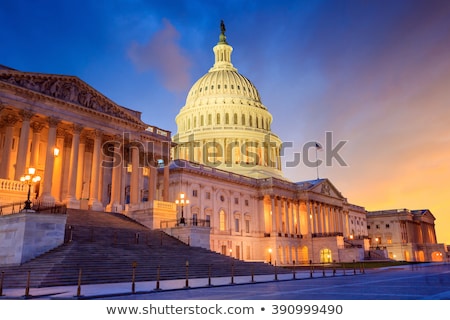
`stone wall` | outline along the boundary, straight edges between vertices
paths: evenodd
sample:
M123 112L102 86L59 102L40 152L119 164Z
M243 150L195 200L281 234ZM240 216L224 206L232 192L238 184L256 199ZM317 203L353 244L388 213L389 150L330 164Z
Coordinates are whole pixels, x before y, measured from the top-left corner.
M63 214L27 213L20 213L0 217L0 265L19 265L44 253L64 243L64 235L67 215Z

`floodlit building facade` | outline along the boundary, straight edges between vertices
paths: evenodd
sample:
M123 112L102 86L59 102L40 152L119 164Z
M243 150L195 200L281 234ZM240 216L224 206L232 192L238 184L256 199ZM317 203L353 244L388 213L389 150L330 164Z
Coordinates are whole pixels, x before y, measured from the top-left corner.
M387 233L374 233L375 213L368 214L371 219L369 227L365 208L349 202L328 179L293 182L283 175L281 157L282 140L271 130L272 115L262 102L258 91L249 79L239 73L230 60L233 48L227 43L223 24L218 43L213 49L215 59L212 68L191 87L185 103L176 117L177 133L172 137L169 131L143 123L140 112L118 105L78 78L71 76L24 72L0 66L0 205L2 215L20 211L29 191L33 202L46 205L63 204L74 209L120 212L152 228L160 228L190 245L202 247L243 260L263 261L280 265L358 261L369 258L374 237L379 239L381 245L388 242ZM432 213L426 212L421 215L421 243L436 243ZM434 260L436 253L412 248L407 259ZM404 248L416 238L404 243L395 237L403 237L404 228L399 226L392 230L391 240ZM6 247L15 241L0 225L0 239ZM404 258L405 250L388 248L390 259ZM24 180L32 167L41 180L32 182L31 176ZM418 214L409 213L410 221L416 223ZM380 255L379 248L373 248L374 255Z
M370 246L374 250L386 250L389 258L395 260L424 262L425 261L446 261L446 249L444 244L438 244L435 230L435 218L429 210L392 209L392 210L371 211L367 212L367 227L369 236L371 240Z

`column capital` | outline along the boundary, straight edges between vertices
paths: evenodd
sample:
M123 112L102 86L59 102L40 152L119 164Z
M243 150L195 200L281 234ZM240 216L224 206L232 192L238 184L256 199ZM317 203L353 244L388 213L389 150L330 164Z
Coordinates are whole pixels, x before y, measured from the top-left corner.
M30 121L31 119L35 114L35 113L30 110L21 110L20 109L19 114L22 119L22 121Z
M10 127L15 125L19 120L19 118L16 114L10 113L5 115L4 115L1 120L1 121L4 127L5 126Z
M60 119L52 116L49 116L47 119L48 124L50 128L56 128L59 123L60 123Z
M95 130L90 130L89 133L89 137L92 139L99 139L103 138L104 134L104 132L102 130L98 129L93 129Z
M72 133L75 134L81 134L82 130L83 132L84 127L82 125L74 123L72 126Z
M31 128L32 128L34 133L40 133L45 126L42 122L35 121L31 124Z

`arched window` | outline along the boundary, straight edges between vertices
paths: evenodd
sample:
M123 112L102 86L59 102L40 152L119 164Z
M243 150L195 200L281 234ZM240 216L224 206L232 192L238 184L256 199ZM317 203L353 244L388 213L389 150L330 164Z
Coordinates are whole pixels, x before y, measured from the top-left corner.
M204 126L204 115L201 115L200 120L200 126Z
M242 114L242 120L241 118L242 124L243 125L245 125L245 116L246 115Z
M217 112L216 119L216 124L218 124L219 126L221 119L220 118L220 114L218 113Z
M238 124L238 115L235 113L234 115L233 124L236 125Z
M225 124L229 124L229 115L227 112L225 115Z

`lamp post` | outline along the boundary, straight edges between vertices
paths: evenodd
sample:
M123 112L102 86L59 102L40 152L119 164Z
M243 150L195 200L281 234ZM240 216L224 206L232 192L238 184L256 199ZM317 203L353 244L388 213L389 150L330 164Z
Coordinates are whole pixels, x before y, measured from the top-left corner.
M31 205L32 201L30 200L31 186L35 183L41 180L41 177L38 175L36 175L36 170L34 167L30 167L29 169L28 167L28 173L22 176L21 175L20 181L27 184L28 185L28 189L27 200L25 201L25 205L23 209L20 211L29 212L34 212L34 210L32 210Z
M185 205L189 204L189 199L187 199L185 194L184 193L180 193L179 198L175 200L176 205L182 206L181 207L181 213L180 224L186 225L185 224L185 220L184 216L183 209Z

